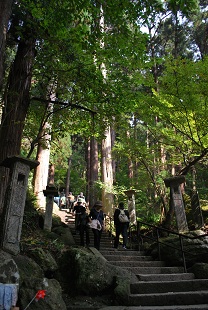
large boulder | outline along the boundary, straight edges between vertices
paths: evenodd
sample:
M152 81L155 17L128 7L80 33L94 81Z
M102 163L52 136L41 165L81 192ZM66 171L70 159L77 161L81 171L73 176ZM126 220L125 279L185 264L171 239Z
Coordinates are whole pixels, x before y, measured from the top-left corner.
M64 244L68 246L75 245L75 241L70 229L69 228L67 225L60 225L62 226L57 226L52 228L52 232L50 233L55 234L56 234L57 237L58 235L59 240L64 243Z
M29 307L30 310L55 310L60 309L65 310L67 309L65 304L62 298L62 290L60 285L59 282L54 279L38 278L28 278L24 280L24 282L20 288L19 297L19 304L21 309L25 309L28 304L32 301L32 302ZM39 290L45 290L45 297L41 298L37 301L33 299Z
M17 255L14 259L18 267L20 276L20 281L19 298L18 303L23 310L34 297L39 290L46 290L46 297L43 299L41 299L37 302L33 301L30 306L30 310L36 309L36 310L40 309L49 310L61 309L65 310L66 306L62 298L62 290L60 285L57 280L53 279L49 279L45 278L44 271L41 267L41 264L45 268L48 264L48 259L44 264L45 255L42 256L42 261L40 261L38 265L33 259L23 255Z
M19 272L20 276L20 286L24 281L25 279L30 278L34 278L32 277L39 278L44 278L44 273L40 266L33 260L30 258L24 255L20 255L14 256L14 259L18 267Z
M195 278L200 279L208 279L208 264L206 263L195 263L192 267L188 269L188 271L194 273L195 277Z
M12 255L8 253L1 250L0 251L0 283L7 284L19 284L20 276L18 268L16 263Z
M118 303L127 304L131 280L135 280L136 276L126 271L119 267L113 266L104 259L97 250L97 255L84 248L78 247L74 247L65 252L59 262L61 273L64 277L62 280L65 285L65 289L72 293L73 291L77 294L83 294L92 296L99 295L108 294L114 297L114 298Z
M44 250L41 248L34 248L29 251L28 255L40 266L43 271L45 276L50 278L53 277L53 273L57 270L58 270L58 266L55 260L51 254L48 250Z

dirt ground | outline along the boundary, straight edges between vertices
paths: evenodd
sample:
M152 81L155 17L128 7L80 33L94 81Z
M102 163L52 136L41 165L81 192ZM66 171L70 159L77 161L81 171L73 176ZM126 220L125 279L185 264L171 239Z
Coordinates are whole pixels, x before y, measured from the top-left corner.
M60 217L62 222L63 222L67 224L67 220L66 215L68 214L67 211L68 211L67 209L61 210L59 210L59 208L57 204L55 202L53 205L53 213Z
M73 296L75 297L67 296L63 296L63 298L67 306L67 310L71 310L80 309L78 310L85 309L100 309L104 307L112 305L112 300L108 297L110 296L92 296L94 297L86 296Z

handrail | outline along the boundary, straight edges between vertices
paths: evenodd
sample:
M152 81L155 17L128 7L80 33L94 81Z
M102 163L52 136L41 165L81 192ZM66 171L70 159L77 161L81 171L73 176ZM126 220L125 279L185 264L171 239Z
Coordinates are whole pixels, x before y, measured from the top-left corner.
M183 238L190 239L199 239L208 235L207 233L202 235L196 236L190 236L180 233L173 231L163 227L159 227L145 222L139 221L137 221L137 235L139 238L139 240L142 240L142 237L145 238L153 240L156 240L158 248L158 256L161 261L161 256L160 245L163 244L170 247L181 251L181 252L183 263L184 272L186 273L187 271L186 264L185 253L188 254L192 254L193 256L193 253L189 252L184 250L183 242ZM168 233L168 234L172 234L178 236L179 238L180 245L180 249L175 247L170 244L163 242L159 240L160 236L159 235L159 231L164 231ZM152 228L156 229L156 238L150 237L151 236L142 235L141 232L140 228L140 224L142 224Z
M141 221L137 221L137 223L140 223L147 226L158 229L164 231L171 233L171 234L180 235L185 238L192 239L197 239L201 237L208 236L208 233L201 235L193 237L194 236L188 236L181 233L176 232L163 227L161 227L154 225Z

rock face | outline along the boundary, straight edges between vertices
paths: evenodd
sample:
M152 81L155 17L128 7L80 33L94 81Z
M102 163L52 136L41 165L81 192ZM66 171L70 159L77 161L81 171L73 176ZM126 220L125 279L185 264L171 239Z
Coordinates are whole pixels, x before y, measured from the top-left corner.
M44 250L41 248L36 248L30 250L29 256L34 259L35 262L40 266L44 273L44 275L48 277L52 277L53 273L57 270L58 270L58 266L55 260L51 254L48 250Z
M5 262L9 261L15 267L14 271L19 282L19 295L18 304L23 310L33 298L39 290L46 290L46 294L45 298L38 301L33 301L30 306L30 310L37 309L51 310L60 309L64 310L67 309L62 297L63 291L67 293L73 294L73 291L77 295L100 296L105 294L111 296L119 302L127 299L129 292L130 276L128 272L124 272L121 268L115 266L114 268L103 258L98 255L94 255L90 250L80 247L71 247L62 254L57 263L54 259L48 252L41 249L37 249L31 252L34 259L23 255L19 255L12 257L5 254L7 258ZM49 279L44 274L50 271L54 272L53 278ZM6 278L11 280L10 272Z
M54 279L38 278L27 278L29 279L25 279L21 287L20 288L19 296L20 304L20 309L24 309L36 294L39 290L45 290L46 294L44 298L37 301L34 300L31 304L29 308L29 309L34 310L40 309L49 310L61 309L65 310L67 309L65 304L62 298L62 290L60 285L58 281Z
M131 278L130 272L126 272L121 268L114 266L112 269L112 265L107 262L104 258L98 255L95 255L88 251L83 248L73 247L68 251L64 253L59 262L61 270L62 279L63 287L65 283L65 290L71 292L76 292L76 294L84 294L89 296L102 295L108 294L108 295L120 302L128 297Z
M42 256L39 257L39 265L32 259L26 256L20 255L15 256L14 259L19 269L20 279L19 297L18 304L22 310L25 308L33 298L39 290L46 290L46 295L44 299L40 299L38 302L34 301L31 303L30 308L31 310L36 309L53 310L57 309L61 309L65 310L66 306L62 298L62 290L60 285L58 281L54 279L49 279L45 278L44 273L44 269L47 265L51 266L46 258L47 254L41 249ZM43 266L43 269L40 267Z
M7 284L5 283L15 284L19 285L20 275L19 276L19 271L17 265L13 259L11 255L3 251L0 251L0 283Z
M206 263L198 263L194 264L190 269L189 267L189 272L193 272L196 278L201 279L208 279L208 264Z
M33 260L30 258L26 256L22 255L16 255L18 256L13 256L13 259L16 263L17 264L20 276L20 285L28 278L34 278L32 277L38 278L42 278L44 277L44 273L40 266Z
M71 232L67 225L64 226L63 225L56 227L52 228L52 233L54 233L59 236L59 239L66 245L75 245L75 242Z

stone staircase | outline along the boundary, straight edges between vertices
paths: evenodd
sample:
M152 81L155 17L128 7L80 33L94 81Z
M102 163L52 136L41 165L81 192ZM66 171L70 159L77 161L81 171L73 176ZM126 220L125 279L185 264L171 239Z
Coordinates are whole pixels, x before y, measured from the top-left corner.
M124 310L128 309L133 310L160 310L195 310L193 309L208 310L208 279L195 279L194 273L184 273L182 267L171 267L165 266L165 262L153 260L151 256L147 256L143 251L125 250L121 247L120 249L113 249L113 239L109 237L107 233L103 232L101 242L100 252L110 264L123 268L130 271L135 274L138 280L138 281L130 284L129 306L116 306L106 307L101 310ZM76 244L79 244L79 235L75 235L74 237ZM73 225L68 224L73 230ZM92 236L91 245L93 245L93 238Z
M143 252L127 250L112 250L112 248L101 248L100 253L106 258L108 262L112 264L128 270L136 274L138 281L130 285L129 305L131 309L147 310L160 309L162 310L175 309L191 310L198 309L208 310L208 279L195 279L194 274L192 273L184 273L182 267L166 267L164 262L157 261L153 260L150 256L146 256Z

